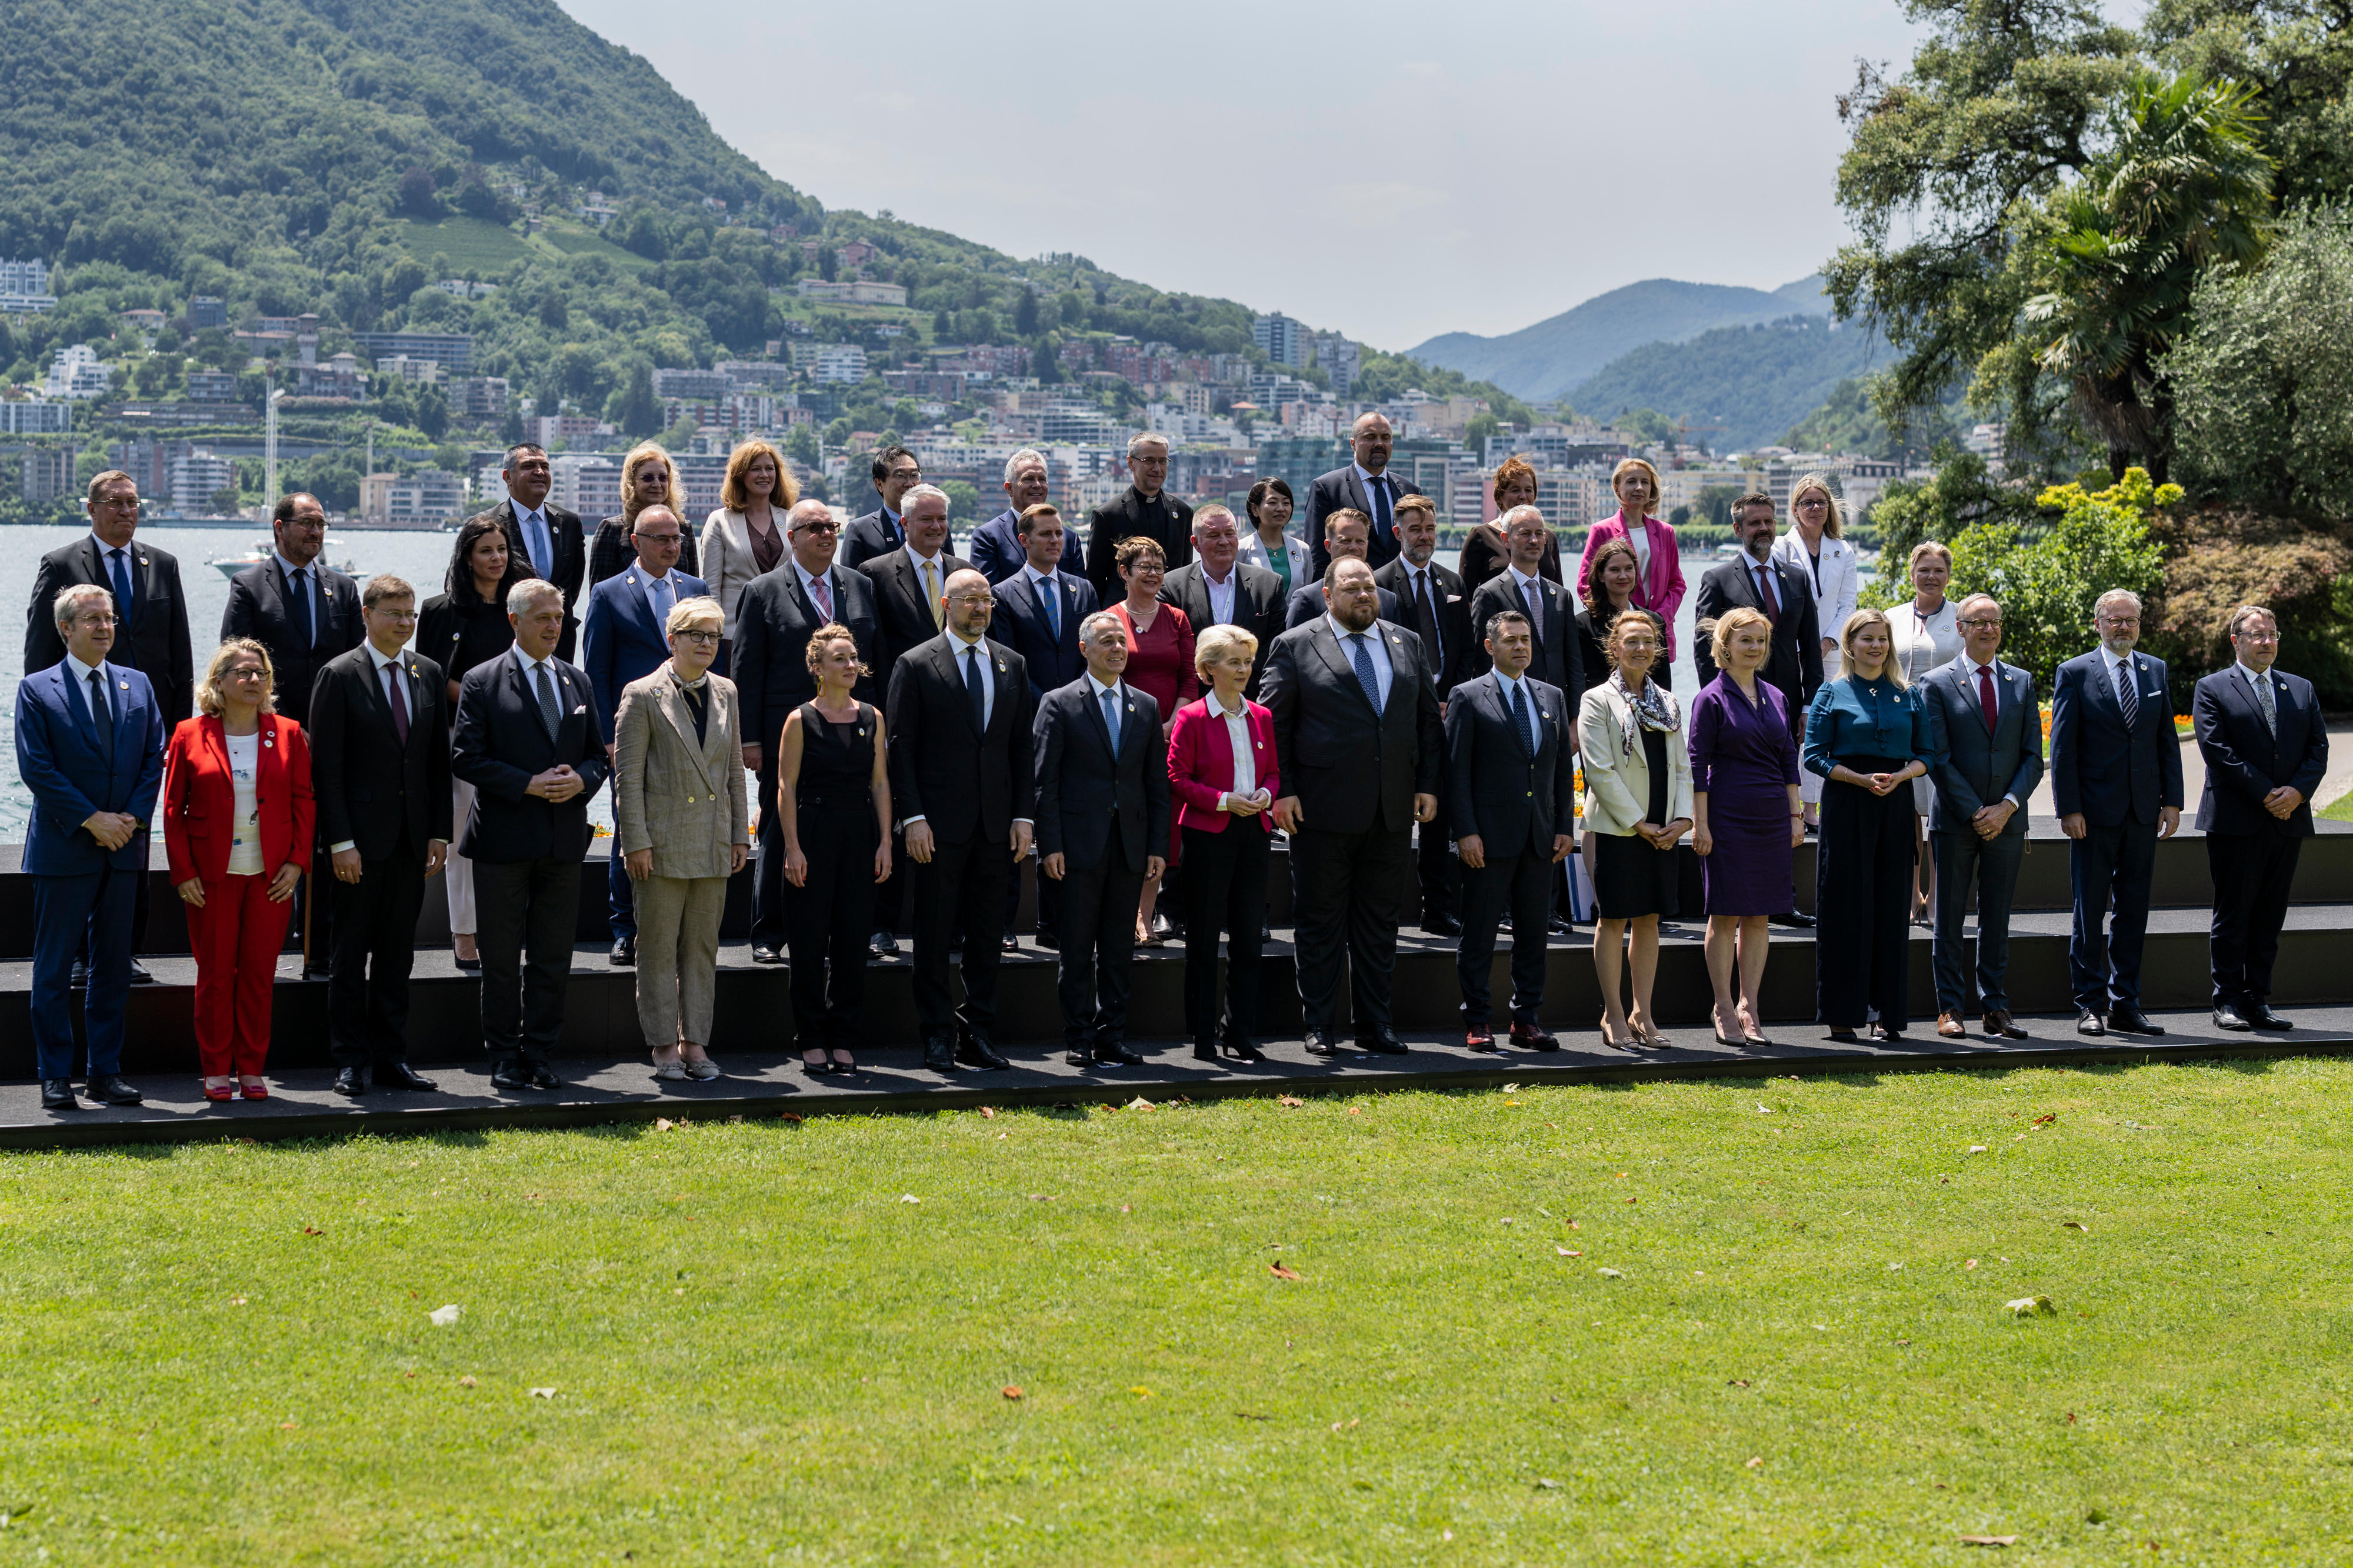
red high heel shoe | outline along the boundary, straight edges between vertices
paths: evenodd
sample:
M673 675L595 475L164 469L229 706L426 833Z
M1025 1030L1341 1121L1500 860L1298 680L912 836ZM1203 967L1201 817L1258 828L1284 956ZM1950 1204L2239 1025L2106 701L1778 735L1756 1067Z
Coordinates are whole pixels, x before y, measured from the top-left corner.
M204 1097L209 1101L227 1102L233 1100L236 1097L236 1085L232 1083L215 1087L208 1085L202 1086Z
M248 1100L263 1100L269 1099L269 1090L266 1083L241 1084L238 1088L243 1099Z

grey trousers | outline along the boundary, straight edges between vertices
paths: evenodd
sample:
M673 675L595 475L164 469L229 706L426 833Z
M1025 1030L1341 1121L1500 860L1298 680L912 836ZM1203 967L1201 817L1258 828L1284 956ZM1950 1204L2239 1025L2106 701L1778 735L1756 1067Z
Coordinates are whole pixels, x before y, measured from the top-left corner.
M633 886L638 927L636 1000L641 1029L650 1049L668 1049L683 1040L708 1046L712 1027L719 934L728 880L725 877L679 879L655 876Z
M1933 966L1939 1012L1959 1016L2010 1010L2005 986L2011 909L2028 838L2024 832L2008 832L1988 842L1967 828L1930 834L1936 879ZM1973 890L1978 897L1978 927L1974 975L1968 965L1963 933L1967 903Z

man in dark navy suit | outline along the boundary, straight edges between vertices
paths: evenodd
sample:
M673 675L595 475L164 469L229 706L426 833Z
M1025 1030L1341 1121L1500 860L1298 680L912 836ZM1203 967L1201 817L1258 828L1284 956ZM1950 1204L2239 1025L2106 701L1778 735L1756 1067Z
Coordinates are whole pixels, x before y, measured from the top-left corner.
M1294 588L1287 603L1284 620L1284 630L1310 625L1329 614L1326 589L1330 562L1345 559L1366 560L1369 522L1363 513L1345 509L1331 513L1324 520L1319 535L1330 558L1317 578ZM1375 592L1377 618L1404 625L1405 608L1394 594L1379 586L1376 577ZM1264 672L1263 662L1258 673L1262 682Z
M1507 910L1514 921L1510 1043L1539 1051L1557 1050L1557 1038L1540 1025L1553 870L1574 849L1574 714L1559 689L1526 676L1535 641L1526 615L1506 608L1491 618L1482 641L1491 671L1455 687L1445 709L1446 781L1444 791L1462 865L1463 916L1457 963L1466 1043L1475 1052L1496 1050L1492 1024L1491 975L1498 925Z
M1122 680L1128 656L1124 623L1114 614L1096 613L1083 622L1084 674L1045 695L1034 720L1038 849L1042 877L1062 889L1059 995L1071 1065L1139 1064L1145 1059L1124 1045L1134 935L1134 914L1145 881L1165 869L1171 799L1158 706L1154 698Z
M2234 611L2228 630L2237 657L2231 667L2200 679L2193 693L2192 723L2207 772L2197 826L2204 834L2214 895L2210 940L2215 1025L2232 1032L2293 1027L2266 1005L2302 841L2315 833L2309 797L2327 773L2327 731L2310 681L2274 668L2281 646L2276 617L2265 607L2248 605Z
M1029 558L1019 525L1023 512L1050 500L1050 479L1047 458L1033 449L1024 447L1013 455L1006 463L1003 487L1011 503L1008 509L973 531L965 553L996 587L1018 574ZM1085 579L1085 552L1079 541L1066 531L1060 569L1075 578Z
M1240 560L1240 525L1228 507L1212 501L1196 510L1192 522L1195 560L1166 574L1159 597L1185 611L1197 637L1211 626L1229 625L1250 632L1258 641L1257 661L1245 693L1254 699L1273 639L1286 628L1287 605L1280 575Z
M93 584L75 584L59 593L51 614L67 652L58 664L26 676L17 688L13 727L17 773L34 797L21 867L33 884L36 934L29 1016L44 1110L77 1109L70 1079L75 1045L69 1005L75 952L87 939L89 976L84 1008L90 1098L110 1105L137 1104L142 1097L120 1075L130 963L132 880L144 873L142 825L151 819L163 780L164 715L144 674L108 659L117 631L112 594Z
M997 605L987 635L1021 653L1033 704L1050 690L1076 679L1087 666L1080 642L1080 626L1099 608L1092 585L1059 564L1072 540L1056 508L1042 502L1030 507L1018 521L1023 560L1016 574L996 584ZM1035 936L1039 946L1053 950L1059 942L1060 884L1041 876L1037 882ZM1018 869L1007 889L1008 931L1018 904L1020 879Z
M1419 493L1412 483L1400 480L1387 471L1394 448L1394 432L1384 416L1368 412L1356 420L1352 432L1353 462L1314 479L1309 494L1308 520L1314 574L1320 578L1328 569L1331 558L1324 522L1336 510L1354 510L1369 519L1367 563L1377 570L1401 553L1401 543L1395 526L1395 505L1404 495Z
M563 595L554 585L533 578L510 588L507 605L516 641L508 652L475 667L462 680L453 731L451 772L477 786L472 812L458 847L474 862L478 903L482 1033L495 1087L506 1090L561 1088L548 1059L562 1036L583 858L591 838L586 803L609 776L604 726L588 678L554 655L565 621Z
M596 710L608 765L612 760L612 722L624 688L658 669L670 656L666 626L670 609L684 599L708 595L703 581L675 569L686 539L681 521L667 505L654 505L640 510L628 538L637 556L634 564L601 581L591 590L582 625L582 663L596 698ZM635 963L637 928L633 890L617 836L610 842L608 889L613 965Z
M902 510L904 495L922 482L921 468L915 457L902 446L891 446L875 452L871 463L871 478L881 501L877 510L853 520L840 544L841 563L847 568L862 569L867 563L901 548L907 542Z
M1434 559L1439 539L1435 502L1413 493L1399 500L1395 510L1402 552L1375 573L1377 584L1398 599L1402 621L1419 632L1442 707L1457 682L1474 671L1469 591L1461 576ZM1422 931L1442 937L1459 937L1463 929L1458 914L1458 868L1451 842L1448 774L1441 773L1438 818L1417 831L1416 874Z
M480 516L499 521L507 533L511 557L525 563L526 573L554 584L565 595L567 619L557 657L569 660L573 658L581 607L581 590L586 569L587 545L581 518L570 510L547 502L552 487L552 464L546 450L535 443L518 443L506 451L501 476L509 498Z
M807 663L807 648L814 631L829 621L846 626L869 670L877 667L880 629L871 584L866 576L836 563L839 528L825 502L807 499L793 506L786 520L789 554L774 569L753 579L739 596L733 675L741 702L744 762L757 775L759 809L768 815L776 809L778 758L768 747L778 743L789 712L816 696L816 680ZM764 831L758 837L753 897L752 958L756 964L782 963L786 938L783 868L786 851L780 831ZM874 701L880 692L869 674L853 689L860 700Z
M2140 964L2151 896L2157 842L2177 831L2185 793L2167 666L2137 648L2142 606L2137 595L2120 589L2103 594L2094 606L2101 647L2062 664L2054 675L2049 767L2053 805L2071 844L2073 912L2070 959L2080 1034L2099 1037L2108 1031L2162 1034L2140 1006Z
M1472 595L1468 616L1472 644L1469 662L1474 671L1486 668L1485 628L1490 619L1509 609L1529 617L1532 640L1532 677L1581 700L1584 689L1583 657L1576 627L1577 600L1564 586L1540 575L1543 550L1553 535L1542 513L1534 506L1518 506L1500 519L1508 554L1505 568L1483 583Z

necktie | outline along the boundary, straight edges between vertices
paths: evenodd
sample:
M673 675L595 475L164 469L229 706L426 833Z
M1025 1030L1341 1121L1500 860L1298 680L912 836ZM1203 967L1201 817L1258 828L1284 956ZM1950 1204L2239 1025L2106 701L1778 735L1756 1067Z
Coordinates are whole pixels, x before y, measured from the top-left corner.
M1434 669L1442 668L1443 660L1439 623L1430 587L1430 574L1426 570L1414 573L1419 629Z
M554 573L551 531L543 515L535 510L527 514L526 523L527 547L532 557L534 574L545 580L553 580Z
M126 631L131 627L133 611L133 600L126 550L118 546L111 551L112 588L116 598L116 613Z
M1536 755L1537 748L1530 710L1524 685L1515 681L1513 685L1513 713L1522 744L1527 755L1532 759Z
M1990 667L1979 667L1978 673L1978 697L1985 722L1989 733L1995 731L1998 721L1998 700L1991 677Z
M1531 619L1534 640L1540 647L1543 641L1543 618L1539 590L1536 581L1522 582L1521 591L1525 606Z
M2253 684L2267 731L2276 739L2277 733L2275 695L2267 674L2258 674L2253 678Z
M1774 575L1769 563L1757 563L1751 567L1756 577L1762 610L1770 624L1778 626L1780 607L1773 582Z
M828 622L832 621L835 614L828 576L821 576L810 580L810 589L816 606L823 619Z
M1058 580L1053 576L1034 580L1039 599L1045 609L1053 638L1058 644L1060 640L1062 622L1060 597Z
M295 617L301 636L301 644L305 649L313 645L315 639L313 608L308 569L297 569L290 576L289 585Z
M926 561L923 565L926 599L936 630L944 624L944 607L941 601L941 592L937 577L936 563Z
M90 673L90 710L92 722L110 775L112 772L115 753L113 716L107 694L103 667Z
M1121 731L1118 709L1117 693L1115 689L1105 689L1099 695L1114 757L1118 751Z
M1377 672L1370 658L1366 634L1352 634L1350 640L1354 646L1353 662L1356 674L1369 703L1377 714L1382 710Z
M1371 491L1375 508L1376 535L1384 539L1393 537L1393 511L1388 477L1384 475L1375 477L1369 481L1368 488Z
M2119 659L2114 667L2116 686L2125 727L2129 731L2136 722L2137 710L2137 680L2129 665Z
M652 583L652 610L656 626L666 630L669 612L674 603L675 584L668 575Z
M409 739L410 719L401 670L396 664L385 666L391 710L396 736L404 750Z
M543 663L536 667L536 679L538 701L542 716L552 740L560 731L562 715L551 676L546 665Z
M976 731L985 734L987 725L987 685L979 657L978 645L968 645L965 649L965 683L970 701L971 713Z

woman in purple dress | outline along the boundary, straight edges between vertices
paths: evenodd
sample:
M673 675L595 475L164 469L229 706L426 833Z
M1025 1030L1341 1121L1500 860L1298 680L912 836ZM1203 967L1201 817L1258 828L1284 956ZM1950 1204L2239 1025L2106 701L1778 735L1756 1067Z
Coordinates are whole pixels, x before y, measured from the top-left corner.
M1713 652L1720 672L1691 704L1689 726L1694 808L1694 849L1702 858L1707 925L1704 951L1715 994L1714 1032L1720 1045L1770 1045L1760 1027L1758 991L1767 955L1768 917L1793 910L1792 855L1804 835L1798 759L1784 698L1759 675L1770 653L1771 626L1760 612L1745 606L1728 611L1713 626Z

